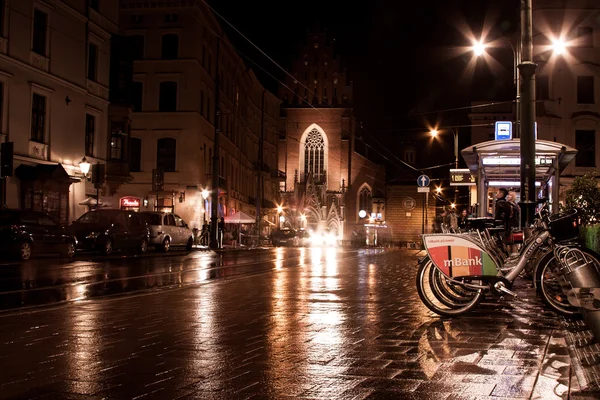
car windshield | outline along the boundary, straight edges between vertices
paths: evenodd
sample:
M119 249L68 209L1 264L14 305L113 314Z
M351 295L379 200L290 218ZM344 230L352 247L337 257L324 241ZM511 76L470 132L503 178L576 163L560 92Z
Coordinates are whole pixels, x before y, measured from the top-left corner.
M143 221L147 223L149 225L162 225L162 217L160 214L146 213L141 213L140 215Z

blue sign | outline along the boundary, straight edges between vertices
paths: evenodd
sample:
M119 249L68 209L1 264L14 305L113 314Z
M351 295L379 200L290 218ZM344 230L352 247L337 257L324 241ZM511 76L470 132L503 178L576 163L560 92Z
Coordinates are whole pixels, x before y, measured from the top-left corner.
M430 183L430 178L426 175L422 175L418 177L417 182L417 183L419 187L428 187Z
M495 140L511 140L512 138L512 122L508 121L496 121L495 126Z

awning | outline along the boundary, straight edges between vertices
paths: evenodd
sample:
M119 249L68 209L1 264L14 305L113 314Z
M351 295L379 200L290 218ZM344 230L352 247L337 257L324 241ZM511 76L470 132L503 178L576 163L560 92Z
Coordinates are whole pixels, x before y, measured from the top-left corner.
M520 138L511 140L497 140L480 143L466 148L461 151L462 156L472 174L476 176L481 164L486 181L502 181L520 179ZM576 149L560 143L542 140L536 140L535 144L536 174L536 180L545 181L551 177L557 161L559 175L575 157L577 153Z
M39 164L34 166L21 164L15 170L15 176L24 181L56 181L60 183L71 183L78 180L73 180L65 170L61 164L56 164L52 165L46 164Z
M255 223L256 219L240 211L238 211L238 212L232 215L226 216L224 217L224 221L225 223L229 223L246 224Z
M89 197L84 200L78 203L79 205L94 206L99 202L94 198L93 197ZM99 203L101 207L106 207L110 206L110 203L105 202L100 199Z

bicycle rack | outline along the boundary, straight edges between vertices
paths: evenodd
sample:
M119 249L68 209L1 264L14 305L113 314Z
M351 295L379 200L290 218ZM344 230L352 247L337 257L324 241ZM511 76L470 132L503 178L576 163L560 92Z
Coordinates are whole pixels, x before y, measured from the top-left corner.
M588 258L581 250L567 246L557 246L554 251L556 259L560 262L560 266L557 272L559 276L563 278L566 284L562 288L567 297L570 304L580 308L582 314L587 324L594 333L597 340L600 341L600 274L593 260Z

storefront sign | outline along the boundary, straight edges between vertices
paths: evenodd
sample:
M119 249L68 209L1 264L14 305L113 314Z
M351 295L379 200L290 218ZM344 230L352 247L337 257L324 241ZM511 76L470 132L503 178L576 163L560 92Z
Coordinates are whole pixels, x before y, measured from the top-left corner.
M476 181L475 177L471 174L469 169L450 169L450 186L472 186L476 185Z
M424 235L424 244L431 259L435 266L445 275L449 277L472 276L495 276L497 271L494 263L488 254L481 248L473 242L463 238L451 235L442 235Z
M121 208L132 207L139 208L140 206L140 200L139 198L131 197L125 197L120 199L120 206Z

